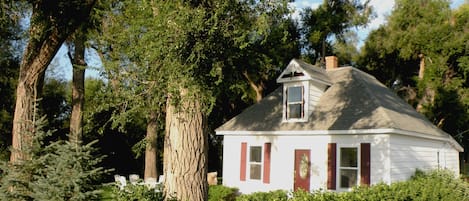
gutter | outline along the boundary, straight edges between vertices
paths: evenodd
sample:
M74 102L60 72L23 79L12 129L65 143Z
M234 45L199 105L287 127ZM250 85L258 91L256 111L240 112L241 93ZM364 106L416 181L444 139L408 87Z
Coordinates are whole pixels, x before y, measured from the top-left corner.
M362 129L340 130L303 130L271 131L215 131L216 135L233 136L263 136L267 135L272 136L298 136L321 135L367 135L390 134L395 134L413 137L417 137L427 139L442 141L447 142L460 152L464 152L464 148L452 137L447 133L445 138L445 136L435 136L423 133L413 131L409 131L400 129L388 128L384 128L380 129Z

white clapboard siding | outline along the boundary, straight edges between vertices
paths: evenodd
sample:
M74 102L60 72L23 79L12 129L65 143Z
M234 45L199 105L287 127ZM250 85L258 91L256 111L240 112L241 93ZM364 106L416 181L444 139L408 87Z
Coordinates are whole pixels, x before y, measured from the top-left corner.
M314 110L314 109L323 93L324 93L324 86L320 86L320 85L314 82L310 81L309 88L309 102L308 107L309 105L308 112L309 110L308 115L312 115L311 114Z
M413 175L417 169L425 171L441 168L439 169L449 169L456 173L459 173L458 156L458 152L452 149L451 145L445 142L400 135L392 135L391 139L390 148L391 170L391 182L407 180Z

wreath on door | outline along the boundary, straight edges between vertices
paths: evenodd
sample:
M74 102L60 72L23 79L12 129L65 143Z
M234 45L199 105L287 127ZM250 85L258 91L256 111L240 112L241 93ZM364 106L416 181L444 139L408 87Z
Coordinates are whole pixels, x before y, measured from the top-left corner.
M305 155L307 154L303 154L301 158L299 170L300 171L299 174L300 178L305 179L307 178L309 170L309 166L310 162L308 156Z

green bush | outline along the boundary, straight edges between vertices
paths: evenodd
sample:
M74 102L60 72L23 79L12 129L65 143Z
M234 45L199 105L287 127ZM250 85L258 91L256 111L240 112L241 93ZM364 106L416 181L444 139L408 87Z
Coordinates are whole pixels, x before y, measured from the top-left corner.
M383 200L392 201L427 201L429 200L452 201L456 200L461 201L469 201L469 184L465 181L455 177L450 171L434 171L426 172L418 171L410 180L402 182L397 182L390 185L382 183L374 185L370 187L358 187L349 192L340 193L325 191L319 191L311 192L299 191L293 192L290 197L283 191L262 192L239 196L236 200L249 201L272 200L311 201L379 201Z
M342 199L339 196L339 194L333 192L323 191L319 190L311 193L303 190L294 191L291 199L293 201L308 201L312 200L317 201L337 201Z
M390 185L382 184L373 185L372 187L359 187L348 193L343 193L342 197L347 200L365 200L369 201L388 200L402 201L407 200L449 200L447 201L457 200L462 201L469 200L469 184L458 178L456 178L450 171L435 171L425 172L417 171L415 175L410 180L402 182L397 182Z
M93 185L104 172L103 168L97 167L102 157L96 157L92 153L96 150L92 147L93 143L76 146L76 144L68 141L58 140L48 144L44 142L44 138L50 135L51 132L44 132L43 128L45 124L43 117L37 121L35 133L22 133L31 139L29 146L24 146L23 153L29 158L15 163L10 163L7 161L0 162L0 169L1 173L0 184L0 200L24 200L47 201L51 200L58 201L62 200L79 201L97 200L100 192L96 190L97 186Z
M212 185L214 186L209 186L209 193L208 191L209 199L207 200L212 201L234 201L238 195L238 189L236 188L232 188L221 185Z
M113 186L113 191L114 197L116 201L163 201L164 199L162 192L158 192L154 190L156 189L151 189L144 185L138 185L128 184L122 190L117 186Z
M258 192L251 194L243 195L239 196L236 200L241 201L263 201L267 200L272 201L286 201L288 200L288 196L286 191L280 190L275 190L277 191L265 192Z

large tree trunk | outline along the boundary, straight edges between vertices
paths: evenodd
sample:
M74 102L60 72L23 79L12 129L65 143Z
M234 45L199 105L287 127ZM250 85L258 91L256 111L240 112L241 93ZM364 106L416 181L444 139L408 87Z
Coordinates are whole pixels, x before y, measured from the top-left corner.
M164 187L164 192L167 198L175 197L179 200L184 200L199 201L208 199L207 168L207 153L208 149L207 138L205 131L205 115L203 114L200 101L194 97L188 97L187 93L187 89L182 89L180 95L181 104L177 107L173 105L173 101L170 94L167 99L166 124L166 130L164 152L164 174L165 178Z
M82 126L83 122L84 98L85 89L84 85L85 75L85 70L87 65L85 61L85 41L86 39L83 28L82 26L80 30L79 28L76 33L73 41L74 45L74 55L71 59L73 67L72 88L72 109L70 123L70 131L69 140L79 146L82 140Z
M24 154L24 146L28 146L30 137L34 134L34 122L36 119L35 115L36 115L38 93L43 75L48 65L66 37L60 37L59 33L53 31L42 43L36 42L29 42L24 54L20 67L20 74L16 94L16 101L12 135L12 147L10 161L13 162L28 158ZM30 28L34 30L34 25Z
M86 0L84 1L61 2L51 3L48 1L34 1L29 33L30 37L21 62L20 68L20 72L16 94L16 101L12 135L12 147L10 160L12 163L29 158L24 152L26 146L30 145L30 138L34 133L34 128L36 102L38 89L41 76L44 72L61 45L68 36L73 33L83 20L86 20L96 0Z
M144 179L153 178L158 178L157 165L158 154L157 147L157 120L158 120L156 111L152 110L151 112L150 110L150 116L148 120L146 135L146 141L145 160Z

